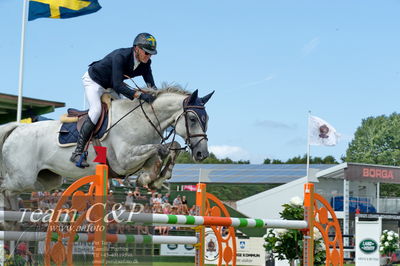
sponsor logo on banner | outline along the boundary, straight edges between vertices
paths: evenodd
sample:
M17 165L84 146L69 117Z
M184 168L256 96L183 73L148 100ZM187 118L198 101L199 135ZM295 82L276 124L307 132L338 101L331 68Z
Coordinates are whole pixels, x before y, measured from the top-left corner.
M389 179L394 179L394 177L393 170L389 170L372 168L366 168L363 168L362 172L364 177L378 178Z
M356 265L369 266L373 266L380 265L380 261L379 244L382 228L382 219L380 218L376 221L360 221L358 216L356 217L355 236L355 261Z
M256 238L242 239L236 238L237 251L236 262L237 265L265 265L265 249L262 247L265 241L262 237ZM217 264L219 259L219 253L221 249L218 245L218 242L216 237L210 228L205 234L205 264Z
M205 259L210 262L216 261L218 259L219 255L219 249L218 242L217 238L212 230L208 230L205 234Z
M400 168L377 166L372 166L354 165L350 163L345 171L345 178L348 180L369 180L372 182L399 183L400 183Z
M196 185L184 185L183 188L183 190L192 191L196 191Z
M365 239L361 241L359 245L361 251L367 254L372 253L376 251L378 247L378 243L375 240L371 239Z
M161 245L160 254L162 256L195 256L195 249L193 245L185 244L186 245L180 244L163 244Z

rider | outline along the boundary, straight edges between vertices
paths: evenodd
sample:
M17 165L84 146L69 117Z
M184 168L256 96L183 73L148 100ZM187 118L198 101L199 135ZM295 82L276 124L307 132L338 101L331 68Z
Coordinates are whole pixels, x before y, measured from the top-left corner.
M111 88L118 93L132 100L137 98L146 102L151 103L154 99L153 95L129 88L123 81L129 77L142 76L147 86L156 89L151 68L151 56L157 54L156 45L156 39L150 33L140 33L135 37L132 48L122 48L115 50L106 56L101 60L91 63L88 70L82 78L86 96L89 106L88 116L84 122L80 130L76 148L71 157L70 161L83 168L89 166L86 160L84 153L85 147L101 114L101 96L104 92L105 88Z

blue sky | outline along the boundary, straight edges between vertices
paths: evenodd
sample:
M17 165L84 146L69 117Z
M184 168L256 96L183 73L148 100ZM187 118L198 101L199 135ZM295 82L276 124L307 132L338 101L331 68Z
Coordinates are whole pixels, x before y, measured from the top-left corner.
M336 147L311 147L312 156L334 155L338 159L345 154L347 147L363 118L398 112L400 77L400 1L391 0L381 1L323 1L319 0L301 1L225 1L170 1L98 0L104 8L93 14L66 20L40 19L27 23L24 92L24 96L63 102L69 107L83 107L83 89L81 78L89 63L102 57L117 48L130 46L137 33L150 32L157 38L159 54L153 57L153 73L158 87L163 82L175 82L191 90L199 89L201 95L217 91L206 107L210 117L209 128L209 148L220 157L249 160L253 163L260 163L266 158L285 160L306 153L307 125L308 110L332 124L343 137ZM22 7L22 0L0 0L0 69L1 93L17 94ZM56 119L66 109L62 109L48 116ZM137 77L136 82L143 84L142 78Z

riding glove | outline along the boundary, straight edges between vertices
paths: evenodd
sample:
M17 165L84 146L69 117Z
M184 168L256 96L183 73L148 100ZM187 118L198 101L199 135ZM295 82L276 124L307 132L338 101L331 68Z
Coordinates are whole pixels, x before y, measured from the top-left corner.
M155 98L152 94L142 93L141 93L139 97L139 99L144 101L148 103L152 103L155 99Z

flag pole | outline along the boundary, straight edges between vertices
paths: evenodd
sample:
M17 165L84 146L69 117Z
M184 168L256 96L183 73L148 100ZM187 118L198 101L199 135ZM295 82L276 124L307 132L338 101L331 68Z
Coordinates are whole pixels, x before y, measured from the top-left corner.
M19 75L18 90L17 114L17 122L21 122L22 108L22 102L23 86L23 82L24 62L24 52L25 36L26 18L28 2L30 0L24 0L23 3L22 24L21 40L20 55Z
M307 130L307 162L306 170L307 176L307 184L309 181L309 172L310 156L310 124L310 119L311 111L308 112Z

